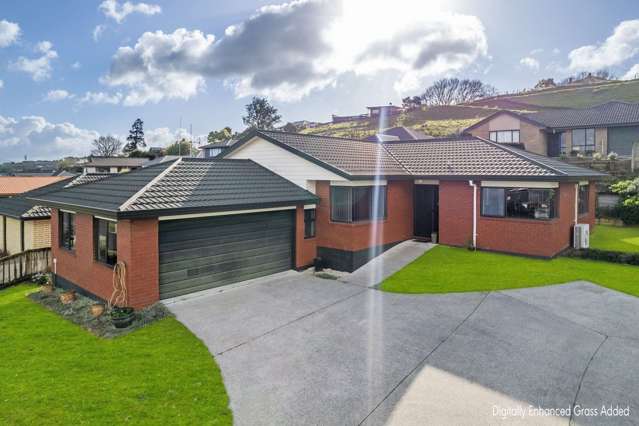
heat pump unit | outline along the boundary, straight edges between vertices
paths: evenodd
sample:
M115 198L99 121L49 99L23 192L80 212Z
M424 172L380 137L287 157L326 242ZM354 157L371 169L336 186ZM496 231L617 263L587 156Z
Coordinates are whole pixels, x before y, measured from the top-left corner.
M573 248L578 249L585 249L589 247L589 224L575 224L573 230Z

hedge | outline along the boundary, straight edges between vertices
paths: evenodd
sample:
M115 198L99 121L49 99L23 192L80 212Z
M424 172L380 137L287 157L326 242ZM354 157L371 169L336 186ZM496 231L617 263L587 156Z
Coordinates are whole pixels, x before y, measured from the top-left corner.
M567 257L572 257L616 263L639 266L639 253L631 253L612 251L589 248L590 249L584 249L578 250L574 249L570 249L562 254Z

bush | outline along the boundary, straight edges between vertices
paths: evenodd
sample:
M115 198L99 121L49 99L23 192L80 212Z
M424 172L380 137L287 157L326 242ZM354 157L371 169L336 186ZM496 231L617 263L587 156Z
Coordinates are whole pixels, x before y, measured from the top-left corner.
M618 206L619 212L619 217L623 220L624 224L630 225L635 224L639 224L639 178L623 180L617 182L610 187L613 193L619 194L622 198Z
M568 257L574 257L616 263L634 265L639 265L639 253L630 253L611 251L590 248L580 250L570 249L563 254Z

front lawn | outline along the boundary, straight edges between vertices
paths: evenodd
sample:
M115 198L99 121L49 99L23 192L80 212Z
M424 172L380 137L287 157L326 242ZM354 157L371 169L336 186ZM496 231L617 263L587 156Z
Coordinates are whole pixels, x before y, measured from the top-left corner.
M498 290L558 284L576 280L587 280L626 293L639 296L639 267L587 260L567 258L558 258L551 260L536 259L477 251L473 252L466 249L441 246L437 246L420 257L384 281L380 286L384 291L403 293L437 293Z
M626 252L639 252L639 226L634 226L620 227L605 225L597 225L591 235L590 246L592 248L604 250Z
M0 424L123 424L201 424L228 425L233 422L220 372L205 346L181 324L173 318L167 318L125 336L110 340L99 338L31 301L24 295L36 288L28 284L0 290Z

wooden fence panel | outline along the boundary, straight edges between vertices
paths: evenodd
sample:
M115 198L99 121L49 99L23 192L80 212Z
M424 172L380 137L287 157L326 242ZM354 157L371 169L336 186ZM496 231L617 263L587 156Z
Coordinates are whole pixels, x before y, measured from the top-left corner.
M3 258L0 258L0 288L28 278L33 275L40 272L46 272L50 270L51 262L51 248L30 250Z

